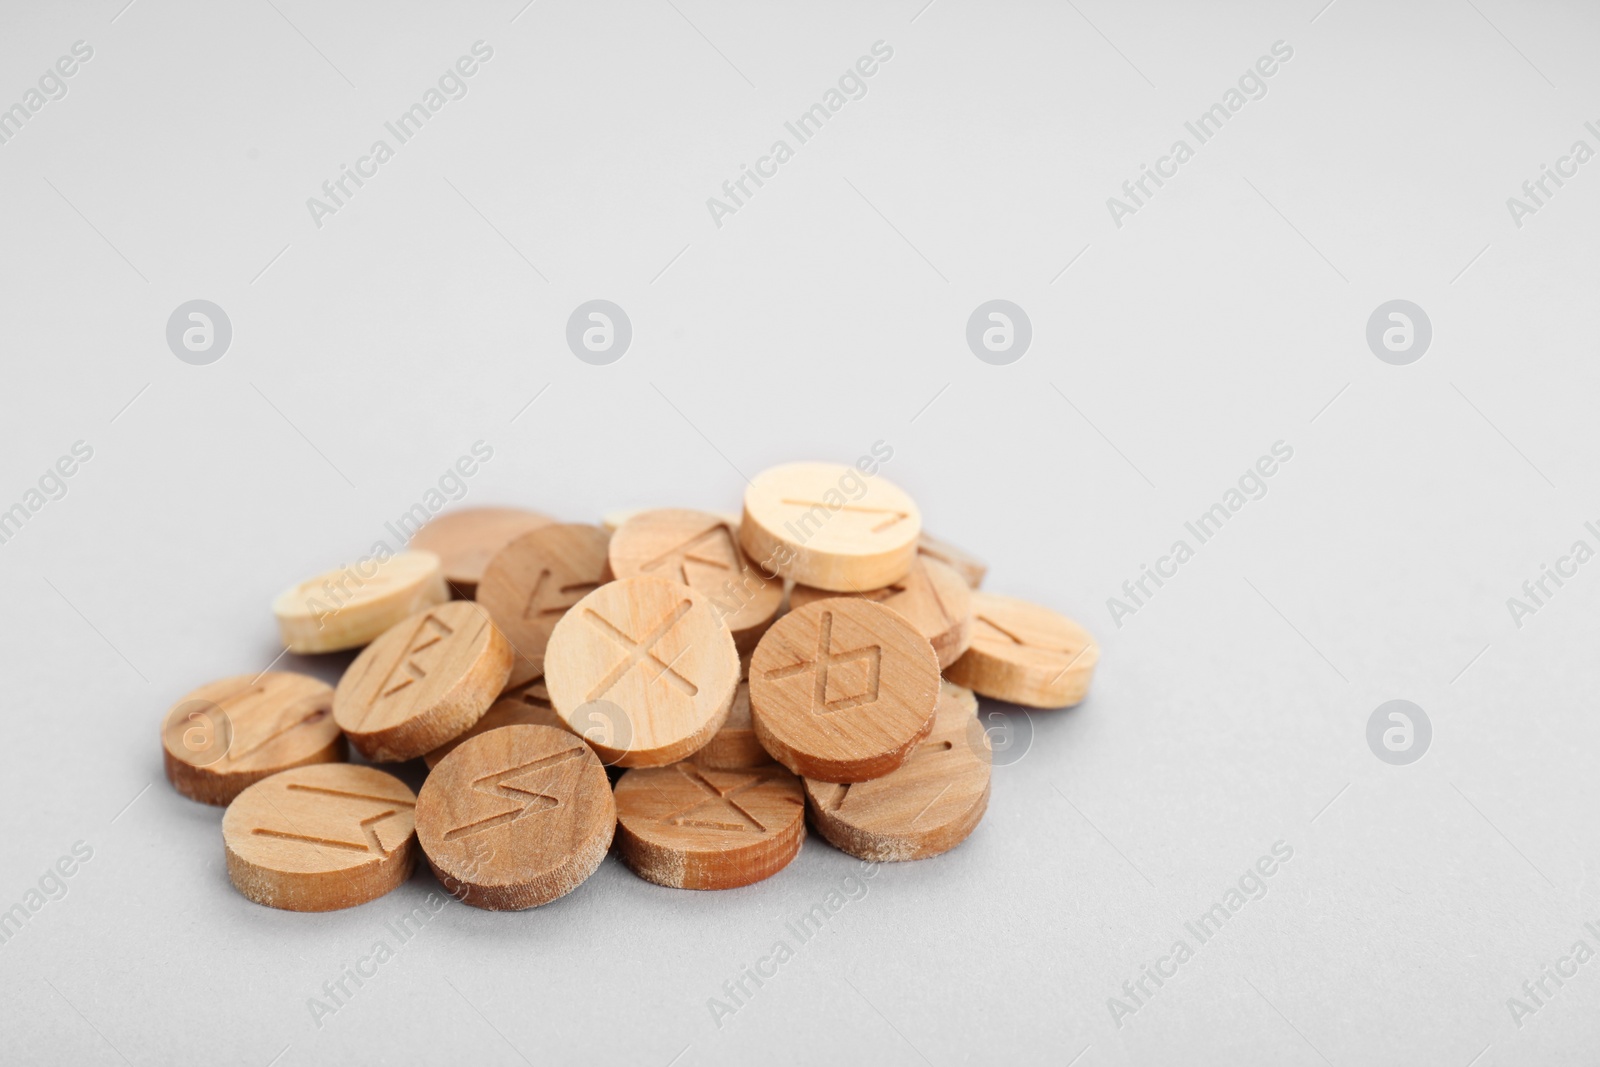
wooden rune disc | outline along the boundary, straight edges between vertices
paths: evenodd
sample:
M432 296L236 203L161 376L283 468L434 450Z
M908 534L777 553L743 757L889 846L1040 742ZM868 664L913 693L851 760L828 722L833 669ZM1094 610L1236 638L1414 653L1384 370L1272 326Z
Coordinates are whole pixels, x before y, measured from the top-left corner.
M402 781L375 768L344 763L325 763L289 769L244 789L225 810L222 826L228 874L238 891L259 904L295 911L328 911L364 903L384 895L408 879L415 861L414 810L418 799Z
M465 903L490 910L519 910L547 903L571 891L593 873L607 854L616 826L616 808L606 771L592 750L572 733L547 726L512 725L477 735L462 743L435 767L421 789L417 811L418 838L428 862L447 890Z
M794 610L776 622L755 650L750 673L753 724L759 741L775 760L801 776L839 782L859 782L883 776L899 767L932 728L940 684L939 666L931 645L903 616L877 603L862 598L828 598Z
M444 575L454 594L460 599L473 599L477 586L490 559L502 548L521 534L555 523L554 519L534 511L511 507L482 507L450 511L437 516L416 531L410 541L410 548L432 551L440 557Z
M917 506L907 494L881 476L868 478L851 465L806 462L782 465L761 472L746 490L739 532L743 548L756 565L817 588L843 592L881 588L904 577L916 555L921 519Z
M991 759L987 736L975 714L976 703L969 691L944 683L933 731L901 768L881 778L855 784L838 784L806 779L804 786L817 830L832 844L857 858L882 862L921 859L947 852L969 836L985 813L990 793Z
M739 770L765 766L774 762L756 736L752 720L748 681L740 681L727 720L708 742L688 758L700 767L726 770Z
M505 685L512 661L511 649L481 606L471 601L455 601L428 610L401 622L360 653L340 681L334 696L334 715L340 727L363 756L375 761L398 761L418 757L463 733L486 712Z
M921 556L934 559L949 566L957 572L971 589L978 589L987 573L987 564L959 547L935 537L924 531L919 536L917 549Z
M270 672L255 676L244 675L213 682L193 690L169 710L162 727L164 765L168 779L179 793L199 802L226 806L244 789L269 776L294 767L344 760L346 744L332 713L334 689L316 678L290 672Z
M690 889L724 889L751 884L771 876L795 858L803 842L805 801L800 780L776 764L753 770L715 770L686 762L666 767L631 769L618 781L615 792L622 859L642 878L663 886Z
M295 653L322 653L362 647L408 616L451 599L439 557L430 551L403 551L383 560L365 560L340 570L325 572L285 590L272 603L284 644Z
M904 616L932 644L942 669L955 662L969 647L972 632L971 588L952 567L920 554L904 578L883 588L848 594L840 594L797 584L791 592L791 606L796 609L817 600L840 595L858 596L880 603Z
M515 659L509 685L521 685L543 674L546 649L554 626L574 603L612 578L608 561L609 534L599 527L580 524L554 524L515 537L491 558L479 583L475 599L486 608L514 650Z
M1079 704L1087 693L1099 655L1099 646L1092 636L1075 622L1047 608L1015 598L979 592L973 594L973 634L969 650L946 671L949 679L987 697L1037 708L1058 708Z
M625 767L664 766L684 759L707 742L727 719L741 668L731 634L718 622L707 597L687 585L655 577L634 577L611 582L585 597L557 623L546 654L546 681L556 712L595 749L605 763Z
M680 509L657 509L634 514L614 533L609 550L610 565L616 577L655 576L685 584L705 594L741 651L751 649L776 616L783 598L783 579L754 567L738 543L738 524L711 513Z
M541 679L508 690L502 694L479 720L463 734L426 754L423 759L430 770L464 741L481 733L511 725L545 725L567 730L566 724L554 710L544 683Z

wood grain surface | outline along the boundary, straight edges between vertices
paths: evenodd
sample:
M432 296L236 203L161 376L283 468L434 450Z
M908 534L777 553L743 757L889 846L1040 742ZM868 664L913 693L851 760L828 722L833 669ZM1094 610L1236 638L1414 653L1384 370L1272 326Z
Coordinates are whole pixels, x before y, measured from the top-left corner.
M599 527L581 524L555 524L516 537L492 557L479 584L475 599L485 607L513 648L515 658L509 684L520 685L543 675L546 648L556 623L574 603L612 578L607 557L610 534Z
M758 474L746 490L739 532L743 548L755 563L804 585L844 592L881 588L904 577L915 558L921 522L919 509L908 495L880 475L868 478L854 467L828 463L802 462L773 467Z
M1099 646L1092 636L1077 623L1045 607L1015 598L979 592L973 594L973 634L969 650L947 670L947 678L984 696L1032 707L1053 708L1072 706L1085 699L1099 656Z
M753 724L762 746L778 761L799 775L840 782L857 782L883 776L898 767L932 728L940 683L939 665L931 645L900 614L864 598L830 598L813 602L782 617L759 643L751 663L750 678Z
M402 551L384 560L369 560L312 577L282 592L272 606L284 644L295 653L322 653L362 647L405 618L451 598L439 557L430 551Z
M717 620L707 597L688 586L652 576L616 580L588 595L557 623L546 656L546 681L555 709L575 732L585 737L605 761L622 767L665 766L685 758L709 741L727 718L739 677L739 658L729 631Z
M502 548L521 534L555 523L555 519L532 510L510 507L481 507L461 509L440 514L415 532L410 541L410 548L431 551L440 557L443 573L454 595L461 599L473 599L479 582L490 559Z
M771 876L792 861L803 843L805 802L800 780L783 768L772 764L755 770L717 770L686 762L666 767L629 769L615 787L621 856L630 868L647 880L667 887L709 890L744 886Z
M167 778L178 792L194 801L225 806L247 787L273 774L298 766L344 760L346 744L332 713L334 689L318 679L291 672L269 672L254 676L237 676L204 685L190 692L169 710L162 727L163 759Z
M421 789L417 811L418 839L430 865L448 891L467 904L490 910L518 910L545 904L568 893L588 878L604 859L615 831L616 809L607 773L592 750L572 733L547 726L513 725L483 733L465 741L435 767Z
M634 514L613 535L609 550L610 567L616 577L655 576L686 584L706 595L718 617L732 634L741 652L751 649L775 617L783 600L784 580L754 567L738 543L738 525L712 513L681 509L655 509Z
M942 688L934 729L903 766L882 778L855 784L837 784L807 779L804 784L814 823L824 838L845 852L866 860L891 861L922 859L948 851L970 835L985 813L990 792L991 758L988 739L976 714L976 702L970 692L945 682Z
M471 601L456 601L426 610L398 624L359 654L337 686L334 698L334 716L354 747L373 761L398 761L418 757L467 731L488 709L506 685L512 661L511 649L481 606Z
M972 629L971 589L954 569L930 557L919 555L905 577L886 587L857 593L841 594L797 584L790 593L791 608L800 608L811 602L833 596L858 596L881 604L901 614L932 644L941 668L948 667L965 652L970 642Z
M222 825L228 875L240 892L257 903L293 911L329 911L371 901L400 885L410 876L415 860L414 810L418 799L400 779L374 768L344 763L325 763L287 770L248 787L227 807Z

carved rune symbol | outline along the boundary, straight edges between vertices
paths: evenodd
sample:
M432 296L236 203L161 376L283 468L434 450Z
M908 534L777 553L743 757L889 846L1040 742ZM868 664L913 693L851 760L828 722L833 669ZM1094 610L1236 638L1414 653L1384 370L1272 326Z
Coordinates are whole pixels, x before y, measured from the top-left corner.
M689 697L694 697L699 691L697 685L673 667L677 657L671 662L664 661L652 651L654 647L692 608L692 602L685 599L654 625L644 637L637 640L591 609L586 609L585 615L590 622L628 651L596 685L586 699L590 701L598 700L620 682L634 667L643 665L646 660L657 667L656 679L664 679Z
M643 573L651 573L662 567L675 572L672 578L691 586L690 564L695 564L733 573L742 570L742 559L729 528L724 524L719 523L645 563L640 567Z
M543 568L534 582L524 606L522 617L526 621L538 617L560 616L584 595L598 587L598 582L579 582L556 587L553 571L549 568ZM551 603L541 603L548 598Z
M868 532L874 534L882 532L909 518L911 513L890 508L880 508L846 504L837 508L825 502L809 500L783 499L780 504L811 510L821 508L828 513L839 511L851 512L869 516L882 516L869 527Z
M561 802L557 797L539 792L537 786L529 786L525 780L582 755L581 749L572 748L484 776L473 781L472 790L494 798L513 802L514 806L502 810L491 816L453 828L445 833L444 840L453 841L517 821L525 816L559 807ZM521 781L522 785L512 784Z
M307 709L303 702L280 710L274 719L269 720L261 709L271 705L261 699L267 695L267 686L258 684L235 691L219 699L214 704L229 721L232 732L231 744L218 762L222 764L236 764L301 727L326 718L330 711L329 705L324 704Z
M288 791L309 793L383 805L386 809L356 822L362 842L354 842L261 827L254 828L251 832L256 835L304 842L348 851L367 852L379 857L388 856L388 850L384 849L374 826L378 823L399 813L401 809L414 808L414 803L401 800L305 785L291 782L285 787ZM285 814L286 821L293 823Z
M812 712L824 714L841 711L876 702L879 698L882 646L875 645L839 652L832 651L833 611L822 612L818 635L818 643L813 659L767 671L765 676L770 680L780 680L812 671L814 676ZM827 695L829 671L833 666L860 661L868 662L868 676L864 690L859 694L830 701Z
M687 805L662 818L662 822L674 826L737 832L754 831L764 833L768 829L734 798L768 780L766 775L718 775L732 779L736 784L720 786L709 780L701 770L688 764L679 763L678 769L699 794Z
M381 703L425 679L434 661L442 651L441 643L454 633L453 629L430 612L420 620L399 657L369 698L363 720Z
M984 639L994 642L1004 642L1022 648L1068 659L1066 666L1070 667L1087 651L1088 645L1078 649L1037 644L1030 641L984 616L980 614L975 616L975 621L987 628L991 632L975 631L974 640Z

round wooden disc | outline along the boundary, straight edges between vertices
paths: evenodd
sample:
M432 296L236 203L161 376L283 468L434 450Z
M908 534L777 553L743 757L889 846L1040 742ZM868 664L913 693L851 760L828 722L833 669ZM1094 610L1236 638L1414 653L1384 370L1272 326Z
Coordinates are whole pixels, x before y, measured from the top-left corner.
M554 524L516 537L492 557L477 588L476 600L485 607L514 650L515 659L509 684L521 685L542 675L547 644L556 623L575 602L611 578L607 555L610 534L598 527L580 524Z
M658 767L680 761L705 744L726 721L739 677L739 659L731 635L718 621L707 597L688 586L654 576L615 580L588 595L557 623L546 656L546 681L556 712L592 745L605 763L628 767Z
M969 691L945 683L933 731L901 768L886 776L858 784L837 784L807 779L804 784L817 830L832 844L857 858L882 862L921 859L949 851L972 833L986 810L990 788L991 757L987 737L975 713L976 703Z
M1099 646L1092 636L1075 622L1051 610L1020 599L979 592L973 594L973 634L969 650L947 670L949 679L986 697L1038 708L1055 708L1076 705L1085 697L1098 660Z
M457 510L439 515L417 530L410 540L410 548L432 551L440 557L445 578L458 598L471 599L490 559L502 548L521 534L555 523L555 519L530 510L508 507L483 507Z
M798 775L836 782L862 782L896 770L932 727L939 691L939 665L931 646L902 615L871 601L854 597L817 600L782 617L768 632L756 649L750 671L753 726L764 749Z
M725 770L737 770L766 766L774 762L761 744L755 733L751 715L749 681L740 681L728 717L722 726L705 745L691 755L689 760L702 767Z
M798 608L817 600L840 595L859 596L882 604L900 613L932 644L942 669L955 662L966 650L970 643L972 626L971 589L954 569L934 559L919 555L906 576L886 587L855 594L839 594L797 584L790 594L791 607Z
M179 794L212 805L227 805L244 789L269 776L294 767L345 759L345 742L332 713L334 689L316 678L290 672L270 672L255 676L239 676L210 683L192 691L170 709L162 725L162 741L166 775Z
M727 771L682 762L668 767L632 769L623 774L615 789L621 856L631 869L647 880L667 887L691 889L726 889L758 882L781 870L797 855L804 839L804 797L800 780L781 767L770 764L763 769Z
M591 875L606 855L616 827L616 808L605 770L592 750L574 734L548 726L514 725L482 733L464 742L440 762L422 786L417 809L418 838L428 862L447 890L463 902L490 910L518 910L545 904L569 892Z
M284 644L295 653L322 653L365 646L398 622L422 610L451 599L439 557L430 551L403 551L383 560L366 560L343 569L326 572L283 591L272 603Z
M466 731L485 713L506 684L512 660L511 649L480 605L469 601L455 601L424 611L395 626L358 655L336 688L333 707L338 725L362 754L373 761L398 761L418 757Z
M740 650L751 649L776 616L783 598L784 581L753 566L738 544L737 524L711 513L680 509L660 509L641 512L631 517L614 533L609 550L610 565L617 579L653 575L688 585L706 595Z
M259 904L295 911L329 911L377 899L407 880L415 861L414 810L418 799L400 779L371 767L342 763L325 763L287 770L248 787L227 807L222 826L229 877L242 894Z
M426 754L423 759L430 770L464 741L481 733L511 725L545 725L567 730L566 724L554 711L543 679L506 690L479 720L463 734Z
M867 478L854 467L828 463L803 462L774 467L760 473L746 490L739 532L743 548L755 564L809 586L843 592L881 588L904 577L915 557L921 522L919 509L907 494L880 476Z

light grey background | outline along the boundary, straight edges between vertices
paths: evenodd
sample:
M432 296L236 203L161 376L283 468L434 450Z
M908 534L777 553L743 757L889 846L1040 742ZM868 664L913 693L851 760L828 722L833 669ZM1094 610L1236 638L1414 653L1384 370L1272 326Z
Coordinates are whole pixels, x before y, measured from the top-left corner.
M0 153L4 201L0 508L12 504L78 439L95 455L0 551L6 739L0 757L1 909L80 839L95 855L0 953L0 1041L8 1063L744 1063L1545 1064L1586 1062L1600 1033L1600 961L1591 961L1518 1027L1506 1002L1600 920L1595 636L1600 564L1586 566L1518 629L1505 603L1600 518L1594 409L1599 161L1590 163L1519 229L1505 202L1600 119L1593 6L1492 0L1174 3L740 5L707 0L345 5L115 1L2 8L0 105L15 101L78 39L95 55ZM462 503L523 503L576 521L640 504L736 507L744 475L798 457L849 461L881 439L895 450L883 472L917 497L929 528L992 561L989 589L1035 599L1084 621L1104 644L1092 697L1075 711L1034 714L1032 750L996 775L988 818L954 854L883 871L720 1030L706 1003L856 865L818 839L770 882L713 895L654 888L611 859L578 892L533 913L495 915L452 904L319 1029L306 1003L436 886L427 874L373 905L314 917L251 905L226 882L216 811L177 797L162 780L156 728L166 707L199 682L264 668L281 651L267 604L291 581L358 557L478 439L495 449ZM494 57L339 213L314 227L305 203L480 39ZM1136 216L1112 224L1110 197L1281 39L1294 57ZM1295 456L1138 614L1115 626L1105 604L1280 439ZM1295 854L1221 932L1119 1028L1107 1003L1278 840ZM720 229L705 204L880 39L894 57ZM626 308L635 338L617 364L590 367L564 347L568 314L596 297ZM965 347L967 315L997 297L1027 309L1035 339L1019 363L990 367ZM1432 750L1410 767L1380 763L1364 741L1371 710L1403 697L1432 718ZM219 363L188 366L164 342L171 310L198 297L226 308L235 336ZM1366 348L1367 316L1392 298L1423 306L1435 335L1422 361L1390 367Z

